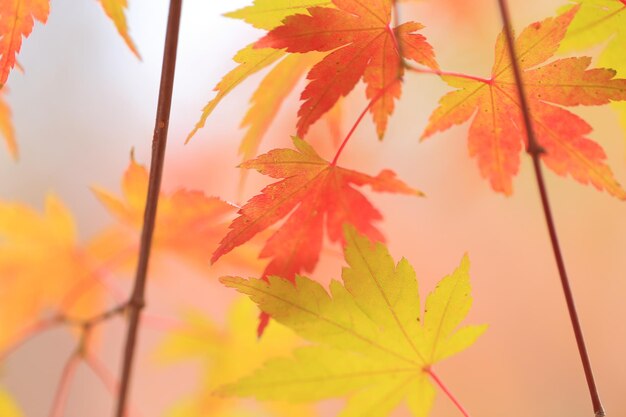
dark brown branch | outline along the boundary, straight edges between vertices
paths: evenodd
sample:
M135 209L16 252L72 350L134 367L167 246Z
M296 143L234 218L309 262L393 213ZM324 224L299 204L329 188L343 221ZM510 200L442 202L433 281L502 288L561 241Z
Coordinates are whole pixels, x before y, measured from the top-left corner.
M162 176L170 115L176 60L182 4L182 0L171 0L170 4L165 43L158 103L152 147L152 156L150 170L148 190L141 237L139 257L133 291L128 303L129 324L124 351L118 401L115 416L124 417L129 394L129 390L134 357L135 353L141 312L145 304L145 289L153 234L155 226L159 194Z
M532 157L535 174L541 198L545 218L566 302L575 337L596 417L602 417L606 415L602 405L594 377L581 326L576 309L572 292L566 270L549 202L546 185L544 180L540 158L544 151L538 143L533 129L531 116L520 67L516 57L514 38L510 16L506 0L498 0L499 4L513 70L515 76L522 113L528 141L527 153Z

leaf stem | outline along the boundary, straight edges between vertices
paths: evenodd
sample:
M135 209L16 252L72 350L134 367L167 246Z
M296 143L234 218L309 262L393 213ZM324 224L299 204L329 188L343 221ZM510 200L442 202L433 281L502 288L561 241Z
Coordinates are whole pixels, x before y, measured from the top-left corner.
M127 404L133 364L137 341L141 311L145 304L145 291L152 241L156 220L157 209L163 170L172 99L182 4L182 0L171 0L167 25L158 102L152 148L152 155L147 196L140 244L139 257L133 291L128 303L129 322L124 351L118 399L115 416L124 417Z
M405 61L404 62L405 68L410 71L418 73L439 75L440 76L446 76L466 79L481 82L487 84L493 84L493 79L489 79L455 72L451 72L426 68L417 67Z
M80 350L78 349L73 352L64 365L58 387L57 388L49 416L52 417L62 417L64 414L69 394L70 385L73 380L77 368L81 361Z
M63 322L59 316L39 320L24 328L14 340L14 341L7 346L4 350L0 352L0 363L4 362L8 356L9 356L15 351L37 335L58 326Z
M462 405L459 401L451 392L439 377L434 373L430 367L427 367L423 369L439 387L458 409L464 417L470 417L469 413Z
M596 417L601 417L606 415L602 405L594 377L581 326L576 309L559 242L543 175L540 157L544 151L537 141L534 131L521 71L516 56L514 38L510 16L506 0L498 0L511 60L519 95L525 128L528 140L527 153L532 157L535 174L539 190L545 218L553 250L559 273L563 291L586 379Z
M349 140L364 117L371 108L386 92L389 88L397 82L400 82L400 80L395 80L376 94L370 101L366 107L361 113L352 127L343 141L333 159L330 165L335 167L339 157L343 151Z

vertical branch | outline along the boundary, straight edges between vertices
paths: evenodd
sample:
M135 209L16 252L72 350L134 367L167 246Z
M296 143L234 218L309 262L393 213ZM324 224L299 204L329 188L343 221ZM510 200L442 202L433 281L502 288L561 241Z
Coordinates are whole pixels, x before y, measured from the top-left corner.
M141 311L145 304L145 290L152 240L156 219L158 200L162 176L170 114L178 41L182 4L182 0L171 0L170 4L165 43L158 103L152 147L152 155L147 196L140 245L139 257L133 291L128 303L129 323L124 352L118 401L115 416L124 417L127 403L134 356L136 348Z
M532 157L535 175L539 190L545 218L566 302L577 345L596 417L602 417L606 415L602 405L594 377L581 326L576 309L573 295L570 285L554 222L543 175L540 157L544 151L538 143L533 129L531 117L521 71L516 56L514 39L511 21L506 0L498 0L511 61L517 86L525 128L528 140L527 153Z

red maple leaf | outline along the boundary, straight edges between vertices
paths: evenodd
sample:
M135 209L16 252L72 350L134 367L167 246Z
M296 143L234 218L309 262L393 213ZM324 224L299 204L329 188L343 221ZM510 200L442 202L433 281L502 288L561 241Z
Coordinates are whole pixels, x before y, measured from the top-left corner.
M386 129L388 117L394 111L394 100L401 96L401 79L404 72L402 59L410 59L432 68L437 68L433 50L425 37L414 32L424 27L420 23L410 22L391 28L392 0L332 0L336 8L314 7L307 9L310 15L298 14L287 17L282 25L272 30L254 45L258 48L285 49L289 52L302 53L314 51L326 52L332 51L311 69L307 77L310 81L300 97L304 101L298 113L298 135L303 137L311 125L332 108L339 98L347 95L361 78L365 80L367 98L371 100L379 97L370 110L376 123L378 135L382 138Z
M321 158L309 144L295 136L294 143L297 149L275 149L241 165L245 169L255 169L265 175L281 180L266 187L239 210L239 216L231 223L229 232L221 241L211 260L215 262L222 256L288 215L288 220L268 239L259 256L270 259L263 276L276 275L292 280L301 271L311 272L317 263L322 244L324 222L330 240L344 242L342 227L347 223L352 225L360 232L377 241L384 239L380 231L374 226L374 222L381 220L382 216L362 194L353 187L370 185L374 191L418 195L423 195L398 179L392 171L384 170L375 177L340 167Z

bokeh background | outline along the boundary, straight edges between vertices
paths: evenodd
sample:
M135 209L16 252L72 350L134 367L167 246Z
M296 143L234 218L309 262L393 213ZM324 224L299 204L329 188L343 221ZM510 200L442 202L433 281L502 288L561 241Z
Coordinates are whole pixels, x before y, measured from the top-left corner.
M547 234L529 158L524 158L512 198L496 195L480 177L475 161L469 159L466 142L467 125L451 129L420 144L418 139L428 116L448 87L434 76L409 74L384 142L378 142L371 122L365 119L341 159L342 165L372 173L392 167L404 181L426 192L426 199L368 194L386 217L382 226L394 257L406 256L417 270L423 296L468 253L471 257L475 304L468 321L490 324L489 332L472 348L435 368L474 417L581 416L593 415ZM95 184L117 191L132 147L139 162L148 162L160 72L167 6L166 0L130 0L128 22L143 59L139 62L130 52L94 0L54 0L48 24L36 26L19 57L26 74L11 74L9 97L22 155L17 164L0 151L0 198L5 201L20 201L41 209L46 193L56 192L74 213L83 240L113 221L88 190ZM247 0L222 1L186 0L184 6L164 187L198 189L238 203L257 193L266 180L252 172L241 195L236 191L239 177L237 149L243 133L238 127L247 107L247 101L263 74L252 77L221 103L204 128L186 147L183 143L221 76L233 67L231 58L238 49L260 36L260 32L221 14L249 4ZM611 417L626 415L624 384L626 377L626 301L626 205L611 196L547 172L548 186L562 245L603 400ZM132 394L133 403L143 416L160 416L181 396L192 392L200 381L195 365L161 366L153 354L167 330L167 320L176 321L180 311L193 305L222 323L227 308L236 295L216 282L221 273L246 273L218 265L206 270L176 269L167 277L149 282L148 311L163 318L161 325L144 325ZM491 67L494 41L501 27L495 0L443 0L408 3L401 10L403 18L421 21L443 69L487 76ZM38 336L9 357L2 369L2 382L17 399L28 417L46 417L64 362L76 342L66 329L59 328ZM626 184L625 136L611 107L573 109L594 125L593 138L603 145L617 179ZM112 398L90 371L82 367L75 378L66 416L71 417L111 416ZM294 94L281 109L260 150L289 145L299 98ZM510 1L517 28L553 14L563 1L551 0ZM119 319L108 323L100 356L114 375L118 372L124 324ZM340 275L339 248L331 247L313 276L323 282ZM345 100L344 131L348 129L365 104L362 84ZM309 135L324 156L332 156L336 147L322 122ZM459 415L445 397L439 394L432 416ZM323 404L320 415L333 416L335 403Z

